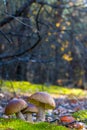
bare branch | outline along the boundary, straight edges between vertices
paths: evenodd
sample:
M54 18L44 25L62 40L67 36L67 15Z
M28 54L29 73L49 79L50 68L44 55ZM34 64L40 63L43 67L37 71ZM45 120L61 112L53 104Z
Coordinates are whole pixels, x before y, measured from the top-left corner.
M27 53L27 52L31 52L40 42L42 40L40 36L39 35L37 42L30 48L26 48L28 49L22 51L22 52L16 53L9 55L11 54L6 55L8 54L4 55L6 54L3 55L0 55L0 60L12 58L15 58L23 55Z
M55 62L55 58L46 59L42 59L32 58L28 56L29 57L25 57L21 58L19 57L6 61L2 61L0 62L0 66L7 65L9 65L17 62L20 63L25 63L29 62L36 63L45 63L43 64L51 63Z
M9 43L11 44L12 42L1 29L0 32L5 38L8 42Z
M27 0L27 2L22 6L13 14L12 15L5 18L0 22L0 27L2 27L6 24L12 21L14 18L15 17L21 16L25 9L29 7L34 1L35 3L35 0ZM14 17L11 17L12 16Z
M43 6L44 5L41 5L38 11L36 18L36 25L38 32L40 30L39 27L39 23L38 20L39 22L38 18L39 20L39 15L41 10Z

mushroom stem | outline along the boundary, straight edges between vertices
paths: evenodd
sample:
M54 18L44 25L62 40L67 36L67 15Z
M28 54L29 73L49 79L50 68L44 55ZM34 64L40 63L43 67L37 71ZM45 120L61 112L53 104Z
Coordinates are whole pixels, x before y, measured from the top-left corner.
M36 121L45 121L45 107L43 103L40 103L40 106L38 108L38 112Z
M19 113L16 113L16 117L20 119L25 120L25 119L22 113L21 112L17 112Z
M26 116L26 120L30 122L33 122L32 113L27 113Z

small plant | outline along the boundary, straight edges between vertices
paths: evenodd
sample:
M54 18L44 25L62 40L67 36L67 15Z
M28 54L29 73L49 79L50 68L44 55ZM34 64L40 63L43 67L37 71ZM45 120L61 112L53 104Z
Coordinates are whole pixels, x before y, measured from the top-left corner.
M82 110L75 112L73 115L77 120L87 120L87 110ZM87 122L87 121L86 121L86 122Z

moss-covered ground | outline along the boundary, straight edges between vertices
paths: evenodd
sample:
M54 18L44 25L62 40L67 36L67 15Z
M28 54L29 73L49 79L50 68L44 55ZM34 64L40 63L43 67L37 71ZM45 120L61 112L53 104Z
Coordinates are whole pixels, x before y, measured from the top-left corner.
M0 130L69 130L69 129L63 126L58 126L56 125L43 122L32 124L27 122L21 121L23 120L13 119L2 119L1 117L0 122Z
M1 86L3 91L5 90L6 92L6 90L10 92L16 91L14 92L19 93L23 94L21 93L27 93L31 94L38 91L45 91L51 94L60 95L64 95L75 96L79 97L80 96L86 96L87 94L86 94L87 92L80 89L72 88L68 88L60 86L50 85L42 84L44 85L40 84L33 84L29 82L21 81L22 82L16 81L1 81L1 85L0 86Z
M8 93L12 92L16 92L17 95L22 94L20 95L30 94L30 95L35 92L40 91L45 91L51 94L54 94L55 99L57 94L57 97L61 95L67 95L69 98L75 96L79 98L82 97L87 97L87 91L84 91L80 89L73 88L69 88L60 86L56 86L47 84L34 84L29 82L21 81L22 82L16 81L2 81L1 79L0 83L0 87L2 91L2 93L4 92L8 92ZM21 121L23 120L13 119L4 119L0 118L0 130L69 130L69 129L63 126L59 126L55 124L52 124L44 122L32 124L27 122ZM85 111L81 110L81 111L76 112L72 115L78 120L84 120L86 119L87 119L87 113L87 111ZM87 125L87 120L86 123Z

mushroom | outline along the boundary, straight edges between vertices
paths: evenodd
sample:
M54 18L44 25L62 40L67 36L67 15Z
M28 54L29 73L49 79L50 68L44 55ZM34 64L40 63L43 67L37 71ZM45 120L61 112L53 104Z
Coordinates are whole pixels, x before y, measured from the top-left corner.
M21 114L21 110L25 109L27 107L27 103L22 99L19 99L15 98L13 99L9 102L5 108L5 113L6 115L10 115L15 113L17 118L24 120L25 120L25 119L22 113Z
M30 103L29 103L27 107L28 108L26 108L23 110L22 111L23 114L26 114L26 120L30 122L33 122L32 113L37 113L38 112L38 108L34 105Z
M28 98L28 100L31 104L32 103L38 107L37 120L38 121L45 121L45 110L50 109L54 109L56 105L55 106L55 101L54 100L48 93L42 92L37 92L33 94Z

